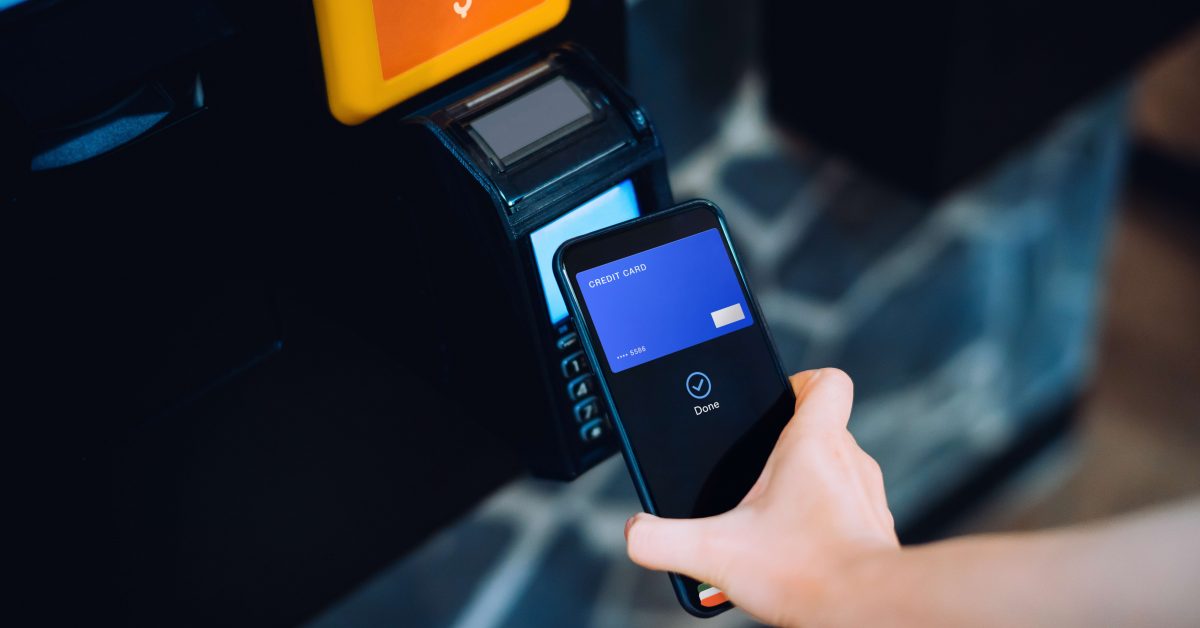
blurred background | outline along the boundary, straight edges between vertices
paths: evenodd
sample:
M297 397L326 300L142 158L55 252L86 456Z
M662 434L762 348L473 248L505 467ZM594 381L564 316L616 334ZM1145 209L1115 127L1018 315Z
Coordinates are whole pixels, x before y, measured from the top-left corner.
M1186 496L1200 489L1200 61L1200 30L1194 29L1104 70L1090 67L1074 87L1036 91L1044 79L1018 76L1034 58L1013 61L1006 77L987 75L1000 51L1048 36L1059 17L1032 6L1008 25L983 32L993 50L985 56L960 42L938 50L960 73L929 78L925 54L899 52L901 77L886 76L878 57L917 39L970 37L972 24L923 23L911 14L872 28L852 12L792 4L641 0L629 3L631 87L663 134L675 198L709 197L724 209L788 370L840 366L855 379L857 400L850 430L884 470L890 503L905 541L920 542L960 533L1036 529L1105 517ZM569 485L520 479L311 622L322 627L399 623L458 626L616 626L755 625L739 612L701 621L681 614L665 577L630 564L619 531L639 505L621 460L611 460ZM938 111L940 94L921 82L979 94L959 97L954 106L986 109L932 120L906 118L915 111ZM976 159L976 139L1001 155L984 168L953 164ZM874 116L869 132L839 128L864 122L859 116ZM1068 71L1084 57L1049 60ZM932 152L930 174L911 163ZM861 147L838 131L868 136ZM1004 125L1020 137L995 140ZM1091 9L1075 8L1072 17L1087 19ZM898 33L875 40L877 27Z
M109 132L139 140L110 156L74 140L114 91L55 110L43 80L51 68L85 71L44 37L88 38L89 10L63 0L0 11L0 122L8 234L14 301L35 304L19 328L39 402L36 442L55 448L70 464L39 456L32 498L45 501L53 485L56 527L72 521L67 550L89 578L112 573L94 606L134 624L248 624L333 626L679 626L698 623L680 610L664 576L636 568L624 557L623 523L639 507L621 459L613 457L571 483L534 479L478 425L515 419L521 410L437 397L418 368L385 350L344 312L373 306L348 294L380 279L343 260L373 190L336 182L388 176L370 157L389 150L376 122L349 132L330 120L321 99L310 6L254 8L195 0L164 17L184 25L153 45L166 61L137 65L145 47L106 45L102 60L156 86L119 99L131 114ZM608 17L600 34L572 24L647 111L661 135L675 199L710 198L722 207L788 370L838 366L855 378L857 399L850 431L881 464L901 539L919 543L961 533L1039 529L1105 517L1197 494L1200 476L1200 10L1188 3L1087 4L934 2L918 7L853 2L830 6L775 1L594 0L571 9ZM711 626L754 625L736 610L708 621ZM146 20L149 3L127 3ZM132 43L152 39L130 26Z

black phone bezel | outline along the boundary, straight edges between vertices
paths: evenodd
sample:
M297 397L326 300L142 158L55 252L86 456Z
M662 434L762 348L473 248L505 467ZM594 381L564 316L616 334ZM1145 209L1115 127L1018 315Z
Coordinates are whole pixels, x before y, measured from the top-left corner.
M743 268L734 248L723 213L715 204L702 198L682 203L670 209L637 218L564 242L555 253L554 262L556 278L572 316L576 322L576 329L610 411L614 429L617 433L622 453L644 510L651 514L659 514L638 462L636 453L621 422L618 407L611 394L607 379L613 374L606 362L601 362L600 348L585 312L586 308L568 269L568 265L581 271L716 227L721 234L757 325L769 347L776 372L787 395L793 394L790 382L779 358L774 341L759 305L746 280ZM670 578L679 603L688 613L701 618L713 617L734 607L731 601L710 609L699 606L694 600L686 580L696 582L693 578L672 572ZM612 245L617 239L625 239L619 245Z

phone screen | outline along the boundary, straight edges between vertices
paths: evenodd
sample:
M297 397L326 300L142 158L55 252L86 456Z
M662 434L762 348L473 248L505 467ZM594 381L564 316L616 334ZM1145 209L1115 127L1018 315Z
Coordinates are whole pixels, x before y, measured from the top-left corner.
M598 363L612 397L615 414L641 476L643 497L656 514L667 517L702 517L722 513L737 505L756 480L795 404L790 384L779 368L774 349L737 266L722 224L712 206L698 202L687 209L642 219L630 226L575 243L563 250L561 267L579 306ZM706 601L723 601L723 596L704 597L703 583L690 584L703 607Z

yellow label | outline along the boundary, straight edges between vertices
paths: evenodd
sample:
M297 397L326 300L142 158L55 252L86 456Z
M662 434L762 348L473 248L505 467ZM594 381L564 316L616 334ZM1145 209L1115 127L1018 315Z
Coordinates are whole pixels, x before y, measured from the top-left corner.
M330 109L334 116L345 124L357 124L461 72L561 23L569 7L569 0L314 0Z

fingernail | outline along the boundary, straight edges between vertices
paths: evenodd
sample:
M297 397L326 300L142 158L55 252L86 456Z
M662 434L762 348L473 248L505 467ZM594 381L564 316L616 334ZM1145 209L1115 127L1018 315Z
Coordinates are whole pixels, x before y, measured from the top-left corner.
M636 518L636 514L628 518L625 524L624 531L624 538L628 541L629 536L629 532Z

